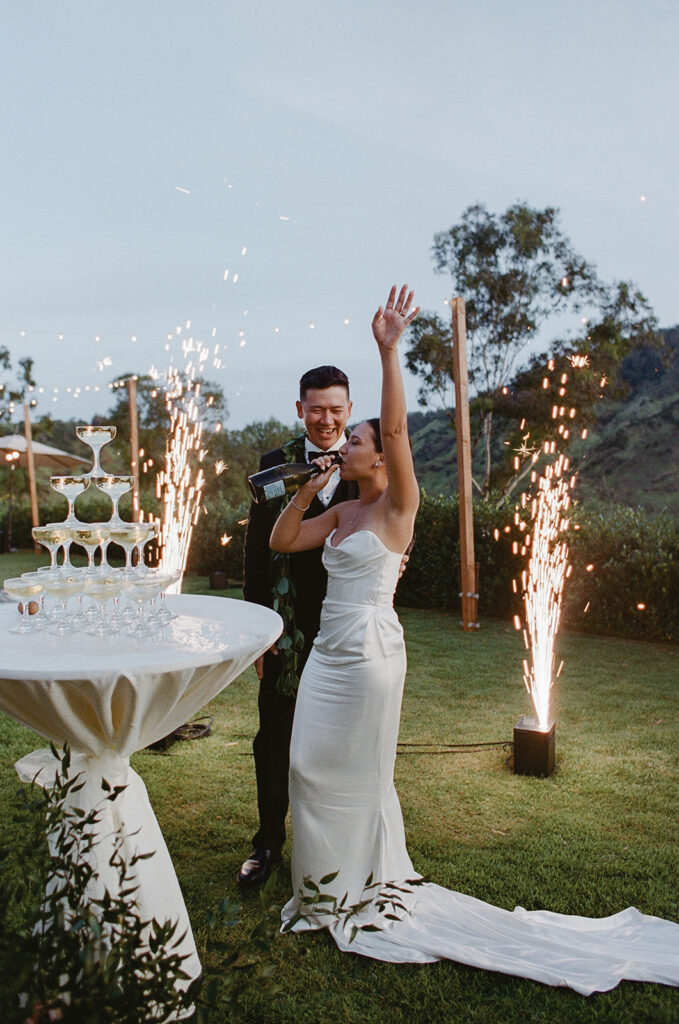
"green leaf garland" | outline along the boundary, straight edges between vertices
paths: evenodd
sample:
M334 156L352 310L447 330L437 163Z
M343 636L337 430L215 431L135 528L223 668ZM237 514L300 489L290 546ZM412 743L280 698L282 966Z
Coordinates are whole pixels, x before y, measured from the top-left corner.
M300 675L299 664L305 641L302 631L296 627L294 603L296 589L290 575L290 554L278 552L273 555L272 564L274 609L283 618L283 633L277 644L281 668L281 672L277 682L277 689L284 695L295 697L298 689ZM306 461L305 444L306 434L302 434L281 446L286 464ZM292 496L287 495L281 500L280 511L286 506Z

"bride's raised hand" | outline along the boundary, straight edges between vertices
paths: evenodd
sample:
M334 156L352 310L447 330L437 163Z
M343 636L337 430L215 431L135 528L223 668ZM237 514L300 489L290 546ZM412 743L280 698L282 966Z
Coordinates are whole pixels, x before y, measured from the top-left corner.
M373 319L372 324L373 335L381 349L390 350L396 347L401 336L406 327L412 322L420 311L420 307L411 308L414 294L412 289L409 293L407 285L403 285L397 297L397 287L395 284L391 289L385 308L380 306Z

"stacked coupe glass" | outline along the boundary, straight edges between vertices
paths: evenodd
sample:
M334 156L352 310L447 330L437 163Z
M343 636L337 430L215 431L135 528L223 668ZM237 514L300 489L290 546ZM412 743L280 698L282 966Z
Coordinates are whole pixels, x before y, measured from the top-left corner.
M134 477L107 474L100 466L100 450L116 436L116 426L83 425L76 428L77 436L92 449L94 458L92 471L80 476L52 476L50 485L68 500L68 513L65 521L32 528L33 538L49 550L51 565L4 582L4 590L21 604L22 620L11 632L32 633L42 629L59 636L87 633L96 637L107 638L121 633L141 639L157 636L173 617L164 600L166 590L180 578L180 572L163 572L145 567L143 548L158 532L157 523L124 522L117 511L120 497L132 489ZM113 508L108 522L88 523L80 521L75 514L75 504L79 495L93 485L110 497ZM108 565L107 548L113 542L125 551L125 568ZM73 542L85 549L89 564L83 568L73 566L70 560L70 548ZM58 561L59 548L63 551L62 562Z

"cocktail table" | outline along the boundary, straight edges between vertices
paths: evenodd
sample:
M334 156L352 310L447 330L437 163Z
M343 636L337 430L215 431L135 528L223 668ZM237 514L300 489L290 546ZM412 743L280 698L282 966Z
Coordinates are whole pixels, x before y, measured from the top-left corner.
M183 967L192 978L200 974L200 965L185 905L166 845L141 778L129 765L129 755L170 734L230 683L278 638L283 620L271 610L252 603L215 597L181 595L167 598L169 609L178 615L161 634L140 642L118 634L102 640L79 633L69 637L56 637L46 632L24 635L9 632L18 619L15 605L0 605L0 710L56 744L68 743L72 752L72 771L82 772L85 786L72 796L70 804L88 811L98 805L101 815L95 852L98 896L105 886L115 892L118 875L108 863L116 830L124 832L124 856L154 851L154 857L138 861L133 868L139 888L135 896L141 918L178 921L177 936L186 933L178 952L187 956ZM50 785L60 764L48 750L35 750L15 765L21 780ZM125 789L115 801L103 800L102 780Z

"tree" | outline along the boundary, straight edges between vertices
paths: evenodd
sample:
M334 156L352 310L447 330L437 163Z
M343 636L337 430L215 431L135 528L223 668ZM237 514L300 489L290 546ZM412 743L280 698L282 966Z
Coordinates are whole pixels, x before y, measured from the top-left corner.
M514 204L502 214L492 214L480 203L466 209L459 224L435 235L432 252L437 273L450 273L455 291L465 299L470 386L476 393L470 407L475 428L475 447L482 446L482 477L473 481L483 496L499 481L493 479L494 446L493 441L494 415L513 374L519 356L549 317L562 311L594 310L595 321L587 327L587 336L598 338L596 350L621 359L624 352L619 340L645 337L656 324L644 297L630 284L623 282L610 287L599 280L593 265L577 254L558 226L558 211L551 207L539 211L525 204ZM418 400L424 406L437 397L454 426L450 397L453 383L451 327L436 314L424 313L409 327L409 347L406 353L407 368L422 379Z
M165 449L170 427L170 415L167 402L167 383L147 375L137 375L136 385L139 444L144 454L140 458L142 469L142 488L145 478L155 484L156 471L164 465ZM126 381L130 375L123 375L114 384L115 403L104 418L95 416L95 421L116 424L117 434L109 455L116 463L115 470L124 472L129 465L130 421L129 391ZM195 400L206 429L206 446L211 437L216 437L215 428L228 416L223 391L219 386L199 378L191 382L180 380L179 385L183 392L172 400L182 402L192 399L197 384L198 394Z
M14 407L16 402L23 402L27 388L36 386L32 371L34 360L30 357L23 357L17 362L20 369L16 376L16 381L13 386L7 379L12 367L10 353L6 347L0 347L0 421L11 418L14 413Z
M653 348L662 359L662 339L657 330L657 322L643 294L628 282L619 282L610 288L601 305L597 322L586 323L582 337L575 340L556 340L548 353L533 356L526 367L518 372L509 386L501 389L495 406L497 415L508 428L505 432L505 458L495 469L494 483L508 495L531 467L526 449L540 448L546 440L553 440L564 417L553 414L566 405L572 420L559 435L559 449L566 452L581 436L581 431L596 421L602 400L618 400L627 394L629 386L623 375L623 362L633 349L649 351Z
M296 430L272 417L266 421L257 421L247 425L242 430L225 430L213 437L210 449L210 459L206 469L206 483L204 491L206 499L218 495L234 509L251 500L246 481L247 477L257 471L261 455L278 447L294 435Z

